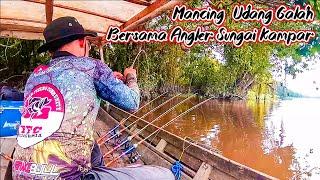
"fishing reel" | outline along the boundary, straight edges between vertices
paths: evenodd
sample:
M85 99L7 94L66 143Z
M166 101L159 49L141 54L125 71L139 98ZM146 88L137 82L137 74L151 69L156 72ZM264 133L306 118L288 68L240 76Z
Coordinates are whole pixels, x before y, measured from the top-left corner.
M128 152L125 154L129 153L128 154L134 151L136 149L131 147L133 147L133 146L132 142L128 140L128 137L126 137L125 140L126 141L125 144L124 144L122 149L120 149L124 152Z
M117 126L117 128L116 126L110 134L113 140L113 141L112 145L115 146L118 144L119 144L119 139L120 141L121 134L119 126Z
M134 163L138 160L139 160L141 156L139 152L136 150L137 146L137 144L132 144L132 142L131 141L127 141L124 145L123 151L127 156L130 163Z
M132 153L128 156L129 160L130 163L134 163L138 161L141 157L141 154L137 151L136 151Z
M104 143L112 146L116 146L119 142L119 140L121 136L121 132L119 126L116 126L107 132L108 136L107 140L104 141Z

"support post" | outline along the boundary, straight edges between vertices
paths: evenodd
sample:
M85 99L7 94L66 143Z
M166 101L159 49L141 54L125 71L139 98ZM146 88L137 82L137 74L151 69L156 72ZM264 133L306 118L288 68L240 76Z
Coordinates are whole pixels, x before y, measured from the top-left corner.
M52 22L53 12L53 0L46 0L45 5L46 19L46 23L47 25Z
M157 145L156 148L159 152L164 152L164 148L166 147L167 143L164 139L161 139Z
M210 174L213 168L212 167L212 166L204 162L203 162L197 172L193 179L194 180L205 180L209 179Z
M104 58L103 45L100 45L99 48L99 52L101 61L105 63Z

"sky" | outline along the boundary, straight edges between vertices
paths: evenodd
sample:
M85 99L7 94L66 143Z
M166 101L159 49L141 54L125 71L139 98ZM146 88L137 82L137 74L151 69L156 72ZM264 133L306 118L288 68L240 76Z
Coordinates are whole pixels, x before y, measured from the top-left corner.
M314 65L313 65L311 70L303 72L304 73L299 73L295 79L292 79L290 76L287 80L287 86L289 89L304 95L312 97L320 97L320 58L317 63ZM319 88L317 91L316 88Z

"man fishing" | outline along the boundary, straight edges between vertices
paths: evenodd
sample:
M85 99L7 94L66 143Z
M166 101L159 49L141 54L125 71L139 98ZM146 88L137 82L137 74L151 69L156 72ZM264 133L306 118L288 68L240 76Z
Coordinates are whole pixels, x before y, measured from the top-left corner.
M42 65L36 68L29 78L25 86L24 105L17 139L18 143L13 158L13 179L106 179L110 180L135 179L139 180L148 179L161 179L169 180L175 178L170 170L161 167L147 166L120 168L114 169L105 167L101 153L93 138L94 131L93 127L99 108L101 98L127 111L134 111L139 107L140 93L138 88L136 71L132 68L126 68L123 77L123 81L116 78L110 68L100 61L89 57L90 44L87 38L97 36L86 31L74 17L63 17L55 20L46 27L43 33L46 41L38 50L39 54L48 50L53 57L47 66Z

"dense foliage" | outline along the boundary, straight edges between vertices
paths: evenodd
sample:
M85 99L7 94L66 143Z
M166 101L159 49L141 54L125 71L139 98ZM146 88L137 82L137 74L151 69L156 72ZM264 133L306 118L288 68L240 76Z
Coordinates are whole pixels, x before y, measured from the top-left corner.
M19 89L23 89L23 85L31 71L37 66L44 63L48 62L49 58L48 54L37 54L36 51L39 46L44 42L40 41L31 41L23 40L8 38L1 38L0 41L0 85L4 83L9 83L9 85L18 87Z

